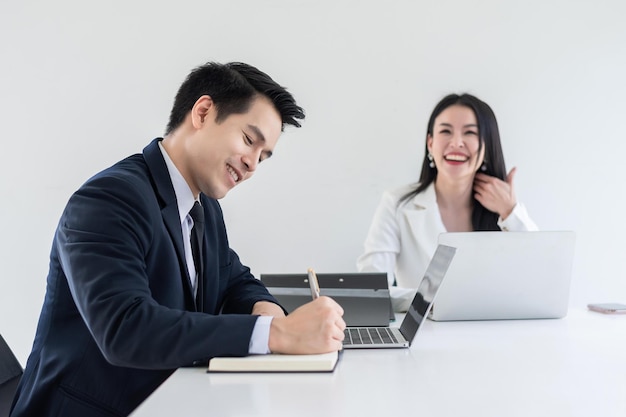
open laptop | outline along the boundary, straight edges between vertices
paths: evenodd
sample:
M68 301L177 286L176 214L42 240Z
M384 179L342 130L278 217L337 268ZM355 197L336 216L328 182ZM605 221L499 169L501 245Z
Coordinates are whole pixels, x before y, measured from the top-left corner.
M402 348L409 347L413 341L417 332L427 316L429 311L441 285L447 270L454 256L456 249L445 245L439 245L436 250L429 264L415 296L399 328L393 327L374 327L346 328L343 349L366 348Z
M534 231L530 232L490 232L444 233L439 236L439 244L449 245L457 248L457 253L446 275L446 281L441 287L436 302L431 310L429 318L436 321L563 318L567 313L576 233L569 231Z
M387 326L395 317L391 303L387 277L387 273L318 273L317 276L322 295L331 296L344 310L344 320L348 326ZM265 285L268 290L289 313L302 305L311 301L311 293L308 281L308 273L297 274L261 274L260 279Z

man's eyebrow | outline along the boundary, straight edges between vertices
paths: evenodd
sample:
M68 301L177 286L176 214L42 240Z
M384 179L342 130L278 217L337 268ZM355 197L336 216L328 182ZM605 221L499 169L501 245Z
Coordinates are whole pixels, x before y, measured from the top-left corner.
M266 141L265 137L261 131L257 126L248 124L248 126L247 124L248 129L252 130L255 135L257 138L259 140L263 142L267 142Z
M247 126L254 134L257 138L257 139L263 143L267 142L266 141L265 137L261 131L258 127L254 125L248 124ZM271 151L265 151L266 159L271 157L274 153Z

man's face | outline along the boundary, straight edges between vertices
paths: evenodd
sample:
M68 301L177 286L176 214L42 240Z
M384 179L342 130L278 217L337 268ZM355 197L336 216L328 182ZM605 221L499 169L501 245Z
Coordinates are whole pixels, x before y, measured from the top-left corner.
M248 111L242 114L232 114L219 123L214 122L217 114L214 103L210 106L206 115L201 118L201 125L187 143L186 153L188 181L194 195L200 191L209 197L217 199L224 197L230 189L252 176L260 162L270 157L281 133L282 119L270 100L262 95L253 100Z

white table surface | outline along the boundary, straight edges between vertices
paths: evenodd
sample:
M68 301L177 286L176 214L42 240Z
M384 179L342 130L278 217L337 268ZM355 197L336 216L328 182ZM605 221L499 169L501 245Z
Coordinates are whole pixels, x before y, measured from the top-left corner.
M412 416L534 416L626 417L626 315L605 315L584 310L571 310L566 318L557 320L491 321L477 322L425 322L410 349L345 350L334 373L303 374L207 374L204 368L183 368L178 370L133 413L133 417L150 416L274 416L390 416L407 413Z

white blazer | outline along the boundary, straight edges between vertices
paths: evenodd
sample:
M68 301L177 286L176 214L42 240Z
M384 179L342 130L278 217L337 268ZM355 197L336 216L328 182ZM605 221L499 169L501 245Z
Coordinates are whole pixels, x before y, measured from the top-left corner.
M394 311L407 311L428 264L437 246L439 234L446 232L437 204L434 183L422 192L398 206L399 199L416 187L413 184L385 192L377 209L364 244L365 251L357 260L357 270L364 272L387 272ZM530 218L524 206L518 203L506 220L499 219L498 226L504 231L528 231L539 230Z

